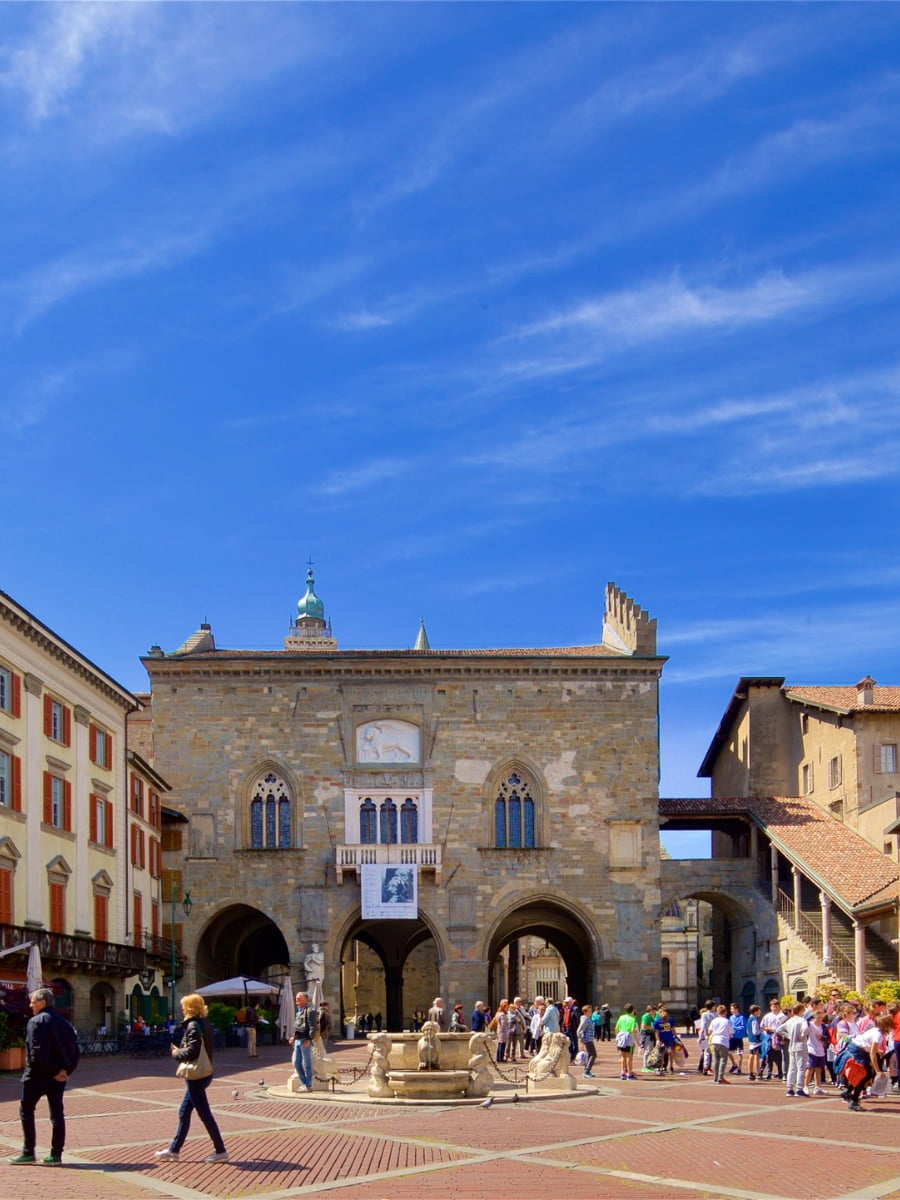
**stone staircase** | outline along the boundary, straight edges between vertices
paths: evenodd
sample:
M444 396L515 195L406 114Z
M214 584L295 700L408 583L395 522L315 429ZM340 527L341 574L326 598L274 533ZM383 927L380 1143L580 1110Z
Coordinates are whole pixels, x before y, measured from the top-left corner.
M831 968L836 978L846 985L852 987L855 979L855 938L851 919L834 905L831 914L831 939L832 957ZM898 951L871 928L866 928L866 952L864 970L866 981L898 978ZM822 928L821 909L802 909L797 934L821 960L822 954Z

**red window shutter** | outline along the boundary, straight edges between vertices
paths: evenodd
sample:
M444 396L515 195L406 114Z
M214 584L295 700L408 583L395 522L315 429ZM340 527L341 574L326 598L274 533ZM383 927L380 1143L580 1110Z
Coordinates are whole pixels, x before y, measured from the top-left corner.
M46 694L44 696L44 735L48 737L52 737L52 698Z
M11 806L14 811L20 812L22 809L22 790L21 767L21 760L18 756L12 755L12 781Z
M71 809L72 784L68 781L63 781L63 819L62 826L67 832L72 830Z
M13 871L8 868L0 868L0 922L7 924L13 924Z
M69 746L71 743L71 711L67 706L63 706L63 735L62 740L64 745Z
M90 759L93 763L97 763L97 728L92 722L89 726L89 755Z
M96 843L99 839L98 835L97 812L97 805L98 799L96 795L90 793L89 800L89 840Z
M113 848L113 806L110 801L106 801L104 806L105 828L105 845L109 848Z
M52 783L53 777L50 773L45 771L43 777L44 782L43 787L43 822L48 825L52 824Z
M13 672L12 679L11 715L15 718L21 717L21 676Z
M142 912L142 896L134 894L134 945L139 947L142 943L142 929L143 925Z
M52 932L65 933L65 884L53 882L49 884L50 898L50 927Z
M130 839L131 845L130 849L131 857L131 864L136 865L137 828L133 823L130 828Z
M160 911L158 902L151 902L151 929L154 939L158 938L160 925L159 919Z
M104 942L108 940L108 926L107 922L108 910L108 904L106 895L95 894L94 899L94 911L95 939Z
M112 766L112 736L108 731L105 740L105 760L102 765L109 770Z

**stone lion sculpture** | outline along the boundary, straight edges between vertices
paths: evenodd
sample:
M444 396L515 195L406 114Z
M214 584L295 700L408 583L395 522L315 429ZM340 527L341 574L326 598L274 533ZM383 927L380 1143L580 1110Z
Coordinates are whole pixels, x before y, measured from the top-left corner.
M370 1083L368 1089L368 1095L375 1097L385 1097L392 1096L393 1092L388 1081L387 1074L390 1067L390 1054L392 1042L390 1034L385 1031L370 1036Z
M486 1032L476 1032L470 1037L468 1043L469 1057L467 1064L470 1080L466 1094L470 1096L486 1095L490 1092L492 1079L490 1065L491 1060L490 1045L492 1039L490 1034Z
M544 1035L539 1052L530 1060L527 1078L539 1082L551 1076L563 1077L568 1075L568 1062L569 1040L566 1034L558 1032Z
M421 1036L417 1042L418 1060L418 1070L440 1070L440 1053L438 1039L439 1027L435 1021L425 1021L421 1028Z

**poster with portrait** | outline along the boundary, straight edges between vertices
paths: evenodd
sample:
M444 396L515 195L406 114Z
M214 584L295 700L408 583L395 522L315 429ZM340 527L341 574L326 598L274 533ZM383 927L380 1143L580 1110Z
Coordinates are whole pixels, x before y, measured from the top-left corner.
M363 864L361 868L361 906L363 919L418 919L417 893L417 867L413 865L385 864Z

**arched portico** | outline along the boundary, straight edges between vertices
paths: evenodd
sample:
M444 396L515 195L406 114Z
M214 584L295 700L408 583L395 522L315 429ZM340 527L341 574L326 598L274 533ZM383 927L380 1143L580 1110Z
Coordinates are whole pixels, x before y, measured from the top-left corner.
M243 974L259 978L277 976L286 972L290 961L287 943L277 924L267 914L247 904L231 904L222 909L210 919L199 935L195 955L195 986L203 986L221 979Z
M504 997L512 999L514 995L522 993L525 986L519 971L519 956L516 950L518 942L525 937L541 938L555 947L564 962L568 993L583 1001L593 1000L600 984L597 977L600 963L604 957L600 938L588 916L563 899L543 894L524 898L509 906L486 933L483 955L489 966L488 999L493 1006ZM503 995L493 995L497 977L494 966L506 948L512 948L507 958L506 978L500 981Z
M396 1032L408 1026L414 1008L428 1006L439 989L440 964L443 960L443 945L439 935L429 920L421 914L416 920L364 920L358 908L340 934L338 943L341 966L341 1005L348 1018L364 1012L382 1013L385 1028ZM416 966L415 980L407 978L407 969L412 960ZM371 954L360 953L360 946L366 948ZM375 977L380 966L381 980ZM378 1003L383 996L383 1007Z

